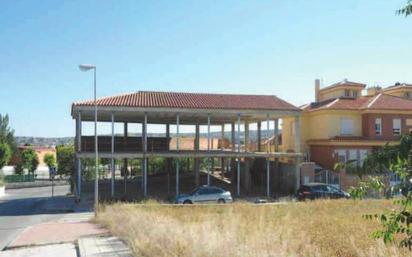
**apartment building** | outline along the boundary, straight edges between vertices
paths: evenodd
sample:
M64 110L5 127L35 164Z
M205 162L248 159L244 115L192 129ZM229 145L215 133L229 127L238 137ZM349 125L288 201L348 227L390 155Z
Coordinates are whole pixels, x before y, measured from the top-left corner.
M333 170L335 163L350 160L356 160L357 165L361 165L366 155L377 147L381 147L387 143L392 144L398 143L401 135L408 133L412 130L412 85L399 83L385 88L377 87L369 87L365 84L346 80L321 88L319 80L315 80L315 101L300 107L302 111L301 122L301 139L300 144L306 160L314 162L323 169ZM285 118L283 124L283 151L289 152L294 151L295 142L293 136L294 132L293 119ZM343 187L349 186L352 182L344 177L341 182Z

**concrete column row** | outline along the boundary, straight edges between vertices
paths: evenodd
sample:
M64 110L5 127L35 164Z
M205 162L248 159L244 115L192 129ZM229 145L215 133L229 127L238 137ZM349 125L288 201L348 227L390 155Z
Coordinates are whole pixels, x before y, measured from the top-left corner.
M147 197L147 150L147 114L145 113L142 129L143 151L143 180L142 184L144 196ZM232 151L240 152L240 135L241 115L238 113L237 124L238 133L236 138L235 124L233 121L231 124ZM77 151L81 153L81 114L79 111L76 121L76 133ZM295 121L295 148L297 152L300 152L300 121L299 116L296 116ZM77 167L77 191L78 197L80 197L81 191L81 160L76 157ZM112 176L111 185L111 194L114 198L115 190L115 159L111 158L111 172ZM279 123L278 119L275 119L275 127L274 131L275 137L275 151L279 151ZM200 162L199 158L195 158L195 176L196 186L199 186L200 182ZM245 143L245 151L249 151L249 124L246 120L244 123L245 127L244 135ZM195 151L199 151L200 143L200 128L199 124L196 124L195 147ZM237 195L240 195L240 160L238 157L237 162ZM111 153L115 153L114 144L114 127L115 117L113 113L111 118L112 126L112 131ZM258 128L257 135L258 135L257 150L261 152L261 121L256 124ZM267 195L270 196L270 170L269 160L267 160ZM179 160L176 161L176 194L179 194ZM208 150L211 151L210 115L208 115ZM177 151L179 151L179 115L176 116L177 136L176 140L177 144ZM296 172L296 187L300 186L300 175L298 165L297 165ZM124 159L125 179L125 192L126 194L127 171L128 164L126 159ZM210 162L209 160L207 181L210 186L210 177L213 167L210 166ZM221 150L223 150L223 145L225 133L225 128L223 123L221 133L221 137L222 141ZM128 134L128 125L126 121L124 124L124 132L125 140L127 140ZM225 161L223 157L221 160L221 167L222 175L225 171ZM169 124L166 125L166 137L170 139L170 133ZM267 121L267 129L269 132L269 118ZM169 171L170 165L170 158L167 162ZM234 147L237 143L237 149ZM297 159L297 164L300 163Z

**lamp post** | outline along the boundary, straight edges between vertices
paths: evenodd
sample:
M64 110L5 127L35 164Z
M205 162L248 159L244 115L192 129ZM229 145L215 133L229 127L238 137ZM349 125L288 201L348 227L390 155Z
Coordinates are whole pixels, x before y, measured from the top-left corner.
M86 64L82 64L78 66L81 72L82 71L86 72L90 70L94 70L94 124L95 144L95 184L94 203L95 215L97 214L98 202L98 181L99 177L98 166L98 147L97 126L97 110L96 89L96 66L94 65Z

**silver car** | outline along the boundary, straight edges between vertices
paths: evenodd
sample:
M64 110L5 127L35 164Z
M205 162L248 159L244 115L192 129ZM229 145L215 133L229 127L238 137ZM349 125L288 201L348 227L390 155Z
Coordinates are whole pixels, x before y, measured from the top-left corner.
M189 194L182 194L176 197L176 203L182 204L205 203L231 203L233 200L230 192L214 186L202 186L195 189Z

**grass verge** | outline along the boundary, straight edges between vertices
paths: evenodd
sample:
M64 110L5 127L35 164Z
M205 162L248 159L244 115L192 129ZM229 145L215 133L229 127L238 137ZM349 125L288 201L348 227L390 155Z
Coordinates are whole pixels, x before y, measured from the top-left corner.
M363 219L361 215L378 213L387 208L392 208L392 202L387 200L366 200L362 201L342 200L333 201L317 201L276 205L255 205L242 203L220 206L174 206L157 204L150 201L144 204L110 204L102 207L95 221L105 226L115 235L125 240L130 245L135 256L202 256L254 256L258 257L271 256L378 256L412 256L411 252L406 249L400 249L393 245L384 245L381 241L372 239L369 234L380 226L377 222Z

